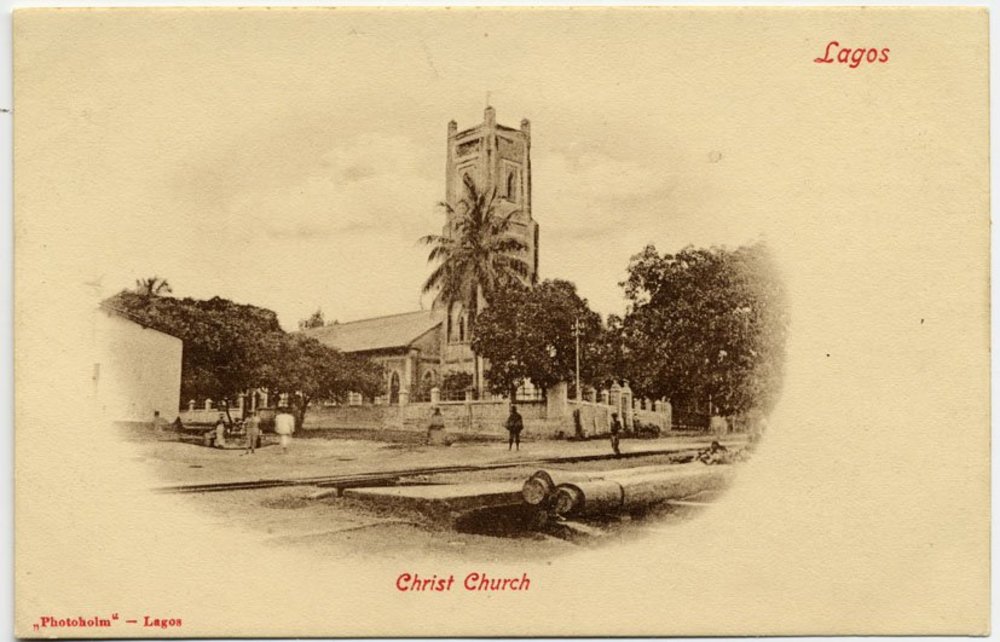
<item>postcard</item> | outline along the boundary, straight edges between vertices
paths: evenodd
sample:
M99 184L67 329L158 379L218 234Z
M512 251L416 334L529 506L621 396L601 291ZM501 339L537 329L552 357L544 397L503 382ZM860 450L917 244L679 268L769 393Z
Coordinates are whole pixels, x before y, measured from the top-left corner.
M670 636L989 633L989 20L983 8L393 8L186 8L22 9L14 11L15 405L15 635L26 638Z

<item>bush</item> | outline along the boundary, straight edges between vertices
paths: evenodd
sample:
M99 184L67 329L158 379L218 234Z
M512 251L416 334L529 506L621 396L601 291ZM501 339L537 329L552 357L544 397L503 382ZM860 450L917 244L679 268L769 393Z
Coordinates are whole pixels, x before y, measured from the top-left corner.
M448 399L453 395L461 395L473 387L473 374L466 372L451 371L444 375L442 379L441 389Z
M661 433L660 427L651 423L644 423L638 420L634 420L634 433L636 438L658 438Z

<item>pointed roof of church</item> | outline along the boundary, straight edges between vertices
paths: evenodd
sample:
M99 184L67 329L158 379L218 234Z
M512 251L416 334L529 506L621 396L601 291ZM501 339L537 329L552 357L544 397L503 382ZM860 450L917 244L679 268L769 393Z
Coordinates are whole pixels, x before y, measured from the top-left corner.
M344 323L336 323L320 327L304 330L303 333L316 339L324 344L345 352L358 352L399 348L405 348L432 329L441 324L444 319L443 311L438 310L424 310L420 311L398 314Z

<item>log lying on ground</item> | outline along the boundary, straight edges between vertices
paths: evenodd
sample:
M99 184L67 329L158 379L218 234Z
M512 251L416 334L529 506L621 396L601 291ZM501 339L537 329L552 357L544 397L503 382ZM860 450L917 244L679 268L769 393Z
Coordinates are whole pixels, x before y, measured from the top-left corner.
M678 464L659 464L613 470L599 471L585 471L539 470L532 474L525 482L522 489L522 495L526 503L536 506L548 505L554 501L556 489L559 485L610 479L619 479L627 477L677 469Z
M717 490L725 487L731 479L733 469L724 465L709 467L699 464L692 466L674 466L673 470L623 476L616 479L589 480L560 484L556 490L552 508L556 514L563 516L587 516L616 514L641 508L667 500L683 498L705 490Z
M603 474L599 472L588 473L582 472L573 472L553 470L552 471L540 470L532 474L525 482L522 488L522 496L527 504L537 506L546 505L553 496L557 487L562 484L577 482L583 482L602 479Z
M557 487L553 502L553 511L560 516L572 515L577 516L584 516L602 513L619 513L624 503L624 487L621 482L609 480L593 480L571 484L563 484Z

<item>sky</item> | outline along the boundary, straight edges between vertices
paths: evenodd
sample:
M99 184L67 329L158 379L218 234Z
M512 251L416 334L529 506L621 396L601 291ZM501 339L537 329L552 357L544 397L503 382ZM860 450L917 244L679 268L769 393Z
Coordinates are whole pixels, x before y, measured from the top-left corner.
M329 322L411 311L430 304L420 289L430 270L419 237L441 230L447 122L455 118L460 129L480 123L488 95L500 123L517 127L523 117L532 121L533 214L540 227L540 276L573 280L592 307L603 314L624 312L621 282L630 257L649 243L669 252L687 245L738 244L762 238L776 217L772 196L757 187L773 173L772 141L782 134L765 68L741 60L734 42L732 66L707 65L704 54L721 46L707 34L728 16L693 21L679 13L670 31L648 29L642 10L607 19L598 11L577 11L549 21L544 13L488 11L390 12L257 10L206 14L94 12L102 38L77 36L68 20L15 25L40 47L20 49L15 66L47 69L44 99L50 121L31 130L63 153L17 161L54 175L65 164L68 181L54 183L52 196L101 229L80 236L79 249L93 254L93 272L82 276L107 296L153 274L168 279L175 296L222 297L274 309L286 330L320 307ZM20 104L32 104L30 87L17 96Z

